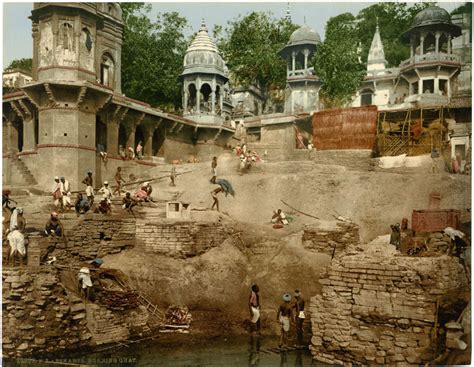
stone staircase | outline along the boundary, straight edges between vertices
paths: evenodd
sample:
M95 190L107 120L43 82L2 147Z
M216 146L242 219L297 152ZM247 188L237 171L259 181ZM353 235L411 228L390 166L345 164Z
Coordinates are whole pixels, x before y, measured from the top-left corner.
M18 159L11 159L12 178L14 176L14 183L18 182L22 186L33 186L37 184L36 180L26 165L22 160Z

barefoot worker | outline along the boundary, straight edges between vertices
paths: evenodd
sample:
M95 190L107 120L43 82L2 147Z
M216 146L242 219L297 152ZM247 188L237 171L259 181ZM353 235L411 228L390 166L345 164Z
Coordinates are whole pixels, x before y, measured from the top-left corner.
M290 303L291 299L291 294L285 293L282 298L283 298L283 303L279 307L277 313L277 321L279 321L281 329L281 333L279 345L280 348L286 347L286 341L290 327L290 321L292 317L292 307Z
M251 320L251 332L256 332L258 333L260 329L260 309L259 288L255 283L251 288L251 293L249 299L249 308Z

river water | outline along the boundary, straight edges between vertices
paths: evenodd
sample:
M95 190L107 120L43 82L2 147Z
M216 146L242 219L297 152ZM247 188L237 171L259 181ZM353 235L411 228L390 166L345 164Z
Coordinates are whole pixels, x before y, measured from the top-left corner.
M49 366L72 363L84 366L118 367L171 366L189 367L206 366L238 366L267 367L280 366L291 367L316 366L308 349L298 350L291 350L284 352L274 352L278 342L278 336L272 337L241 337L220 338L209 341L186 343L170 346L164 346L157 339L130 345L113 351L83 355L78 354L65 356L51 359L57 363L52 364L44 363Z

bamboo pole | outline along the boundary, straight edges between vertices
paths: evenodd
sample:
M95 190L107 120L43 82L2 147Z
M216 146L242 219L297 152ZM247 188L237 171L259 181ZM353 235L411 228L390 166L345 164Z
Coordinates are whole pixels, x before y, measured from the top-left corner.
M125 183L121 185L122 187L127 186L134 185L146 182L156 181L161 179L168 178L171 176L169 175L163 175L165 176L161 176L153 178L145 179L127 183ZM194 170L190 170L192 171L181 172L183 173L177 173L176 176L181 175L192 172L194 172ZM71 194L84 192L84 190L79 190L77 191L71 191ZM119 187L116 185L109 185L110 188L114 188ZM96 191L100 189L100 188L101 187L93 189Z

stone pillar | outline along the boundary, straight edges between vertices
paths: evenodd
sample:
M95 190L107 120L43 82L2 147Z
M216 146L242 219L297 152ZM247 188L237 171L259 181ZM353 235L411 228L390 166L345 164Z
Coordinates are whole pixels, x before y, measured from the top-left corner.
M34 120L32 116L29 116L23 120L23 147L22 151L34 151L36 147L35 140L35 131Z
M304 51L304 68L306 71L307 67L307 63L308 59L309 51L310 50L306 49Z
M214 116L215 113L216 97L216 80L215 75L213 78L211 90L211 112Z
M295 58L296 56L294 50L292 53L292 70L294 73L295 69Z
M438 32L436 32L435 37L435 52L438 53L439 53L439 43L440 33Z
M420 39L420 55L423 55L424 53L424 36L421 36Z
M220 94L219 99L220 108L221 112L221 117L223 114L223 107L224 93L222 92L224 92L223 90Z
M155 126L147 126L144 130L144 140L145 138L144 144L143 153L145 157L152 157L153 154L152 151L153 133L154 135Z
M201 91L200 92L201 87L201 83L200 79L198 79L196 85L196 90L197 88L196 95L196 110L198 114L200 113Z
M111 120L107 122L107 154L110 156L114 157L118 156L119 134L119 130L120 124L118 120Z
M212 105L211 109L211 113L214 114L215 114L215 111L216 97L214 89L211 93L211 105Z
M446 83L447 89L447 94L449 100L451 96L451 88L450 81L452 80L448 79Z
M38 23L34 22L33 22L32 26L33 48L32 74L33 80L37 80L38 78L38 71L37 73L39 58L39 38Z
M420 78L418 82L418 94L422 94L423 92L422 88L423 82L422 84L422 79Z
M451 40L452 42L451 38L451 34L449 34L448 37L448 51L447 49L448 54L451 54Z
M434 94L439 94L439 78L437 77L435 78L434 79Z
M135 151L135 137L136 125L132 123L129 123L131 124L125 126L127 134L127 144L126 148L128 151L128 147L132 147Z
M183 113L187 113L188 105L188 93L186 89L184 89L183 94Z
M410 39L410 58L412 59L414 56L414 44L413 35Z

